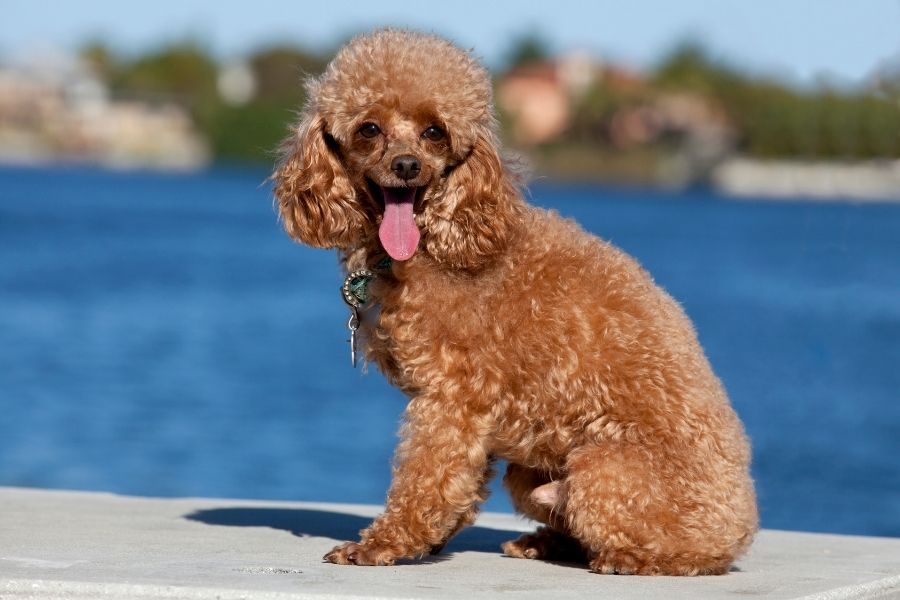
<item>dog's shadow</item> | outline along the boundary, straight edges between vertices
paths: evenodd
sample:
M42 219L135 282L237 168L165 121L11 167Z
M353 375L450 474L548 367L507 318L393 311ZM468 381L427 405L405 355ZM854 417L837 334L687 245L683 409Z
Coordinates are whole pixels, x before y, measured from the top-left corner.
M228 507L198 510L185 515L186 519L210 525L244 527L266 527L289 532L298 537L312 536L330 538L337 542L358 540L360 530L371 524L372 518L324 510L262 507ZM404 560L397 562L398 566L418 562L435 563L445 559L452 553L470 551L498 554L503 542L516 539L521 535L522 531L495 529L478 526L470 526L451 539L438 556L429 556L417 561ZM585 565L581 562L564 562L546 561L556 565L583 569ZM732 566L729 572L741 572L740 567Z
M312 536L330 538L336 541L354 541L358 539L360 530L371 524L371 518L323 510L291 508L253 507L225 507L199 510L187 515L183 518L211 525L243 527L266 527L287 531L298 537ZM478 526L472 526L465 529L449 541L442 554L467 551L498 553L503 542L516 539L523 532L517 531L494 529Z

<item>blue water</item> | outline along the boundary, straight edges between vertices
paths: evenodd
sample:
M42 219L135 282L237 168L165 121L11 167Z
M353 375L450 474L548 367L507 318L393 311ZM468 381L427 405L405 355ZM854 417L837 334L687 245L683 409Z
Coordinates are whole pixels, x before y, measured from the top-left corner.
M2 168L0 180L0 485L85 489L160 496L191 495L380 503L389 480L389 460L405 399L374 371L365 376L349 367L344 325L347 313L337 291L340 280L335 254L293 245L278 227L262 171L221 169L197 175L122 174L88 170ZM533 202L554 207L636 256L687 309L754 442L754 466L764 527L900 536L900 205L727 202L708 191L668 192L543 184L532 187ZM510 510L504 494L497 491L487 503L491 510Z

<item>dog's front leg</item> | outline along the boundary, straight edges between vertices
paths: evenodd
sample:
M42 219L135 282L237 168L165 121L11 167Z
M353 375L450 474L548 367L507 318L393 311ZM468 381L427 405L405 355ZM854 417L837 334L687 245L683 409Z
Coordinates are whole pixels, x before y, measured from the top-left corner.
M420 396L409 404L401 434L402 440L396 452L393 479L388 495L385 511L366 529L361 532L361 542L339 545L323 558L336 564L391 565L397 558L422 556L446 541L466 514L474 514L475 505L483 499L483 483L489 468L489 458L484 441L490 428L486 417L473 414L461 405L429 396Z

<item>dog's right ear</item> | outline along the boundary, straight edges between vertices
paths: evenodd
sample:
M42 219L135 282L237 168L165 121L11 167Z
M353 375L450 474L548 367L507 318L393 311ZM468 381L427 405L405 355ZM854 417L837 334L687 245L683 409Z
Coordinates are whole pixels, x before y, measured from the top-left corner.
M274 191L285 229L291 237L312 246L325 248L350 247L357 241L367 219L356 199L356 193L337 154L336 143L327 132L325 120L313 109L308 108L296 129L282 145L280 161L272 177L275 183Z

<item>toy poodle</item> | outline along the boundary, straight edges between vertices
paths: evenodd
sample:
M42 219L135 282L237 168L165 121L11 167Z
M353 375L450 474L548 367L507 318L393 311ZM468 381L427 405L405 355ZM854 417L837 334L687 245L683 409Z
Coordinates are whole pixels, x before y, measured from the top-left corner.
M747 437L683 310L634 259L554 212L532 207L523 198L519 178L500 156L489 75L468 52L432 35L389 29L356 38L340 50L322 75L307 82L308 100L273 176L277 205L288 235L311 246L338 249L349 276L342 291L353 308L349 325L365 356L409 397L384 512L354 541L338 546L323 558L337 564L382 565L439 551L451 536L474 521L496 459L509 462L503 481L517 511L542 524L537 531L502 545L507 556L553 560L582 560L599 573L689 575L724 573L751 542L758 522Z

